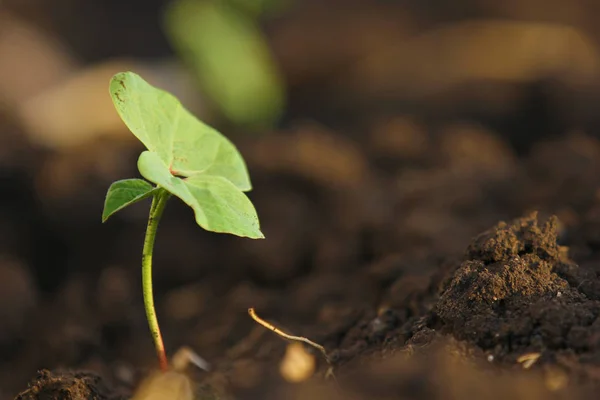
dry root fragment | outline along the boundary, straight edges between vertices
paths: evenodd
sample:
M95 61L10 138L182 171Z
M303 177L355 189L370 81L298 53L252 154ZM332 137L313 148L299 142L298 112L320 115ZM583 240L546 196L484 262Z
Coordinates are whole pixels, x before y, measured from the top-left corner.
M524 369L529 369L538 360L541 355L541 353L527 353L522 355L517 358L517 362L521 364Z
M280 370L285 379L292 382L298 382L307 379L314 371L314 357L311 362L306 358L310 356L302 347L292 343L288 348L284 359L280 367ZM315 348L321 352L327 362L330 366L327 371L326 378L335 377L329 356L323 346L314 342L307 338L288 334L258 316L253 308L249 308L248 312L252 319L261 325L282 337L288 340L305 343Z
M316 343L304 337L291 335L284 332L273 325L264 320L258 316L253 308L249 308L248 312L251 317L258 323L282 337L289 340L303 342L315 348L321 352L328 363L330 364L330 360L325 349L322 345Z

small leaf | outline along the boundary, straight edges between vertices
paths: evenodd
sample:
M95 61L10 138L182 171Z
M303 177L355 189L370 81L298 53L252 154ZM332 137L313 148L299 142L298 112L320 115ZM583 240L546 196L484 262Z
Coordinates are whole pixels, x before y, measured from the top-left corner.
M220 176L208 174L199 174L183 179L172 175L168 167L157 154L145 150L140 156L138 162L138 168L142 176L178 197L194 210L196 221L202 228L212 232L227 233L255 239L264 238L259 226L259 221L253 205L243 192L238 189L228 180Z
M102 216L102 222L104 222L111 216L118 211L130 205L152 196L156 188L146 181L141 179L126 179L124 180L116 181L110 186L106 195L103 213Z
M171 94L152 86L135 73L124 72L114 76L109 86L113 102L121 118L136 137L165 164L171 175L187 177L201 173L220 176L232 182L239 190L247 191L252 189L245 162L233 144L216 130L201 122L181 105L178 99Z

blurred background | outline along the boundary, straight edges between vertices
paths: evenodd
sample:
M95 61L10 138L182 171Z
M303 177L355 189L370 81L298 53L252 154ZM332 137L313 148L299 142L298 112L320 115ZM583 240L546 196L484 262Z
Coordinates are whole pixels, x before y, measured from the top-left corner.
M390 0L0 0L0 398L12 398L42 368L82 368L100 373L126 392L156 362L142 307L139 263L148 204L132 206L102 225L100 221L105 192L113 180L137 176L136 160L142 148L115 113L108 92L108 81L115 72L131 70L179 97L193 113L231 138L246 158L255 189L249 195L255 203L267 240L253 241L207 233L195 225L191 210L171 200L158 234L155 276L158 313L169 353L186 344L217 365L224 378L211 381L247 394L281 381L278 368L286 343L257 331L245 312L249 306L295 333L306 334L352 359L380 346L383 339L360 340L347 333L385 307L396 310L388 332L428 311L423 299L430 278L449 258L461 256L472 237L503 219L517 217L530 210L560 215L574 261L598 265L600 172L600 25L600 3L592 0L424 1Z

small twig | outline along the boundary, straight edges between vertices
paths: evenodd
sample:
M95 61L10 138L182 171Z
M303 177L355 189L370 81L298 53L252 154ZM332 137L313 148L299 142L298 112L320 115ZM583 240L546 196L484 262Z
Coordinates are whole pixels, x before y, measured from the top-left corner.
M298 341L303 342L319 350L323 355L326 359L327 363L331 365L331 361L324 347L323 346L308 339L304 337L291 335L284 332L273 325L264 320L258 316L253 308L249 308L248 311L249 314L256 322L280 336L286 339L294 341Z

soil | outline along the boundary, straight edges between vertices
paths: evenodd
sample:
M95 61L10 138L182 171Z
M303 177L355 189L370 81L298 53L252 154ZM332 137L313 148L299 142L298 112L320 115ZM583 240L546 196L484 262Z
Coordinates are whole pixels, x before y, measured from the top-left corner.
M47 370L41 370L37 378L31 382L28 389L17 396L16 399L21 400L48 399L60 399L71 400L86 399L90 400L99 399L109 399L116 400L125 399L125 397L112 395L105 386L100 377L92 373L79 372L75 373L71 372L63 372L53 373Z
M570 118L574 111L556 106L556 85L545 80L530 86L512 85L506 92L519 93L520 104L493 116L501 125L476 116L489 103L458 109L381 104L379 99L351 110L329 102L332 88L319 84L335 75L338 61L332 52L328 70L291 78L290 113L276 131L263 135L230 135L247 160L254 188L250 195L258 211L267 240L255 241L204 232L196 226L189 208L171 199L158 232L154 277L158 315L169 355L187 345L211 363L212 371L188 370L200 399L575 399L595 399L600 388L600 141L597 129L581 130ZM6 115L0 115L0 185L10 194L0 199L0 399L126 399L156 369L156 360L143 309L139 267L147 203L126 210L100 225L103 197L110 181L136 175L135 161L141 149L99 141L74 154L55 154L28 146L19 126ZM330 364L314 349L305 345L306 352L316 360L315 375L299 383L288 383L279 371L289 343L249 319L248 307L287 332L307 337L327 348ZM338 29L328 18L327 28L345 38L353 23ZM374 22L393 14L383 5L371 15ZM124 161L107 169L102 162L108 153ZM111 51L110 40L95 54L86 54L91 60ZM311 121L316 108L323 125ZM380 31L372 33L377 41L386 35ZM282 38L276 49L287 48ZM554 121L562 121L557 133Z
M156 265L157 299L163 331L170 352L188 344L215 366L211 373L191 372L203 393L210 391L217 398L345 398L350 391L357 398L461 398L470 392L494 398L592 398L600 382L600 282L598 274L600 211L600 142L589 136L575 135L536 144L530 156L517 157L503 141L490 134L458 129L450 150L447 141L436 137L406 164L384 169L375 164L381 159L342 136L308 124L293 131L239 144L247 156L256 188L252 194L269 240L255 242L197 232L186 208L172 202L161 227ZM99 255L86 270L68 267L53 293L24 311L29 318L18 327L31 333L24 340L7 335L5 341L20 350L12 359L15 374L3 377L3 386L15 390L40 366L92 370L106 378L75 372L42 372L18 398L110 399L128 395L156 363L143 317L136 266L137 252L130 251L143 232L143 219L131 214L129 220L90 229L98 235L109 235L102 245L112 257ZM251 321L245 310L255 306L260 314L283 329L307 337L326 346L336 379L323 379L328 364L315 351L319 371L314 378L300 385L285 383L278 371L287 343ZM333 148L337 149L340 165L353 165L351 175L320 156ZM488 158L467 149L475 136L479 147L486 142ZM11 285L15 296L25 296L34 284ZM62 239L79 243L87 241L65 229ZM328 161L327 172L312 171L310 165ZM522 213L520 218L494 223L500 216ZM24 280L6 268L5 279ZM264 151L281 157L262 158ZM570 160L558 169L556 160ZM67 226L78 226L65 215ZM462 149L461 158L451 152Z

